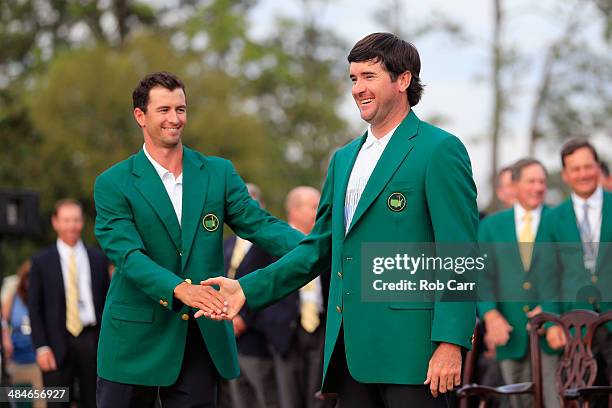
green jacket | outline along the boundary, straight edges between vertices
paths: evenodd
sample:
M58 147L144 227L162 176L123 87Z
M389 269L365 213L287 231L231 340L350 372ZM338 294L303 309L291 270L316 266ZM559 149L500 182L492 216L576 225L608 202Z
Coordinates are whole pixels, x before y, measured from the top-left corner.
M169 197L157 173L142 151L102 173L96 180L94 191L97 214L95 232L101 246L116 267L111 283L104 310L98 350L98 375L107 380L124 383L155 386L168 386L176 381L183 361L187 330L189 308L173 297L173 289L187 277L195 284L206 278L223 275L223 223L228 224L238 235L255 243L274 255L281 256L297 245L302 235L263 210L250 197L242 181L228 160L204 156L185 147L183 159L183 186L182 221L179 225ZM208 350L219 373L226 378L236 377L239 373L235 340L231 323L200 318L198 323Z
M347 183L359 150L366 139L364 135L336 152L330 163L313 231L291 252L274 264L240 279L249 307L261 308L295 291L322 271L331 268L331 279L325 341L323 389L330 390L327 373L341 325L343 329L347 363L351 374L357 381L369 383L422 384L425 379L429 360L438 342L454 343L466 348L470 348L475 319L475 306L473 302L450 303L363 302L360 297L362 243L399 242L476 242L477 221L476 189L473 181L469 157L462 143L455 137L419 119L411 111L394 133L372 174L358 204L349 229L345 235L344 208ZM392 194L400 192L406 198L406 206L400 211L391 211L389 202Z
M591 310L598 309L602 312L612 310L612 302L609 301L612 293L612 252L609 245L612 240L612 193L603 191L602 218L600 236L600 244L594 277L584 266L583 253L580 235L571 197L557 207L549 211L542 221L542 247L537 249L536 267L539 284L539 290L544 300L551 300L544 303L544 310L556 313L561 313L574 309L586 309ZM589 293L602 293L604 301L591 301ZM608 328L612 329L612 324L607 324ZM553 302L558 299L562 302Z
M483 317L489 311L495 309L499 311L513 328L507 345L496 347L496 360L514 359L519 360L525 356L528 350L527 312L539 304L537 300L533 277L530 270L525 271L520 256L516 233L515 214L514 209L509 209L489 216L481 221L478 234L481 247L487 254L487 267L483 272L479 281L479 288L485 300L478 303L479 316ZM541 241L541 221L535 239L536 243ZM548 211L547 207L543 207L541 216L541 220ZM543 347L548 352L552 351L547 347Z

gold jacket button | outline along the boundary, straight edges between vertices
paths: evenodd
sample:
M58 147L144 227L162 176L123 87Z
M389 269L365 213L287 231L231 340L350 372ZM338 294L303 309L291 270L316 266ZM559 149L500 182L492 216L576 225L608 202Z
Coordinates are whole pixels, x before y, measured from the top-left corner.
M524 305L522 309L525 313L529 312L530 309L528 305Z
M340 306L336 306L336 309L338 313L341 313L342 312L342 308Z
M595 298L593 297L588 297L588 303L592 305L595 304Z
M189 319L189 315L187 314L182 314L181 319L187 321Z
M528 290L531 289L532 285L529 281L527 281L523 283L523 288L524 290Z
M168 307L168 302L166 301L164 301L163 304L164 307Z
M161 299L159 300L159 304L163 306L165 302L163 301L165 300Z
M192 284L192 280L188 278L186 280L185 278L185 282L191 285Z
M591 275L591 282L594 284L598 282L598 278L597 275L593 275L592 277Z

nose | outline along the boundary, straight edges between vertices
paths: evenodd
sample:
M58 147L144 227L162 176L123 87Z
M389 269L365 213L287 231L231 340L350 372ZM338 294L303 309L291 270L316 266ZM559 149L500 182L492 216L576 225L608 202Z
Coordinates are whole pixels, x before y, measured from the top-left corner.
M176 110L172 110L170 114L170 115L169 119L174 123L178 123L180 122L179 115Z
M352 91L353 95L358 95L364 92L365 91L365 87L363 83L363 82L358 79L353 82L353 86Z

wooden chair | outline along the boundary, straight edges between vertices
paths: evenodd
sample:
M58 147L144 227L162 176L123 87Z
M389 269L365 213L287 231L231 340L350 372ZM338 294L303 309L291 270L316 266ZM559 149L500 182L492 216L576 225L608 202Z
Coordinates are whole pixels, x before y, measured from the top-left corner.
M612 320L612 311L600 314L586 310L572 310L560 316L549 313L542 313L530 320L529 329L532 382L505 385L498 387L492 387L475 384L464 385L456 392L462 401L471 396L477 397L479 401L479 408L485 408L490 397L508 395L529 394L533 395L533 408L543 408L543 403L539 332L542 326L548 322L556 323L563 328L567 339L556 375L556 384L562 403L562 407L589 407L591 398L597 395L608 395L612 407L612 386L593 386L597 373L597 365L591 349L593 339L596 329L603 324Z

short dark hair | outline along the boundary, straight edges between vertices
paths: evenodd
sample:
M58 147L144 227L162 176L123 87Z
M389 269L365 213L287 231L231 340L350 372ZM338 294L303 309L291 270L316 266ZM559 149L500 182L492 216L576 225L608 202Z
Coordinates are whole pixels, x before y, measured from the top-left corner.
M70 198L64 198L59 200L55 203L53 212L52 216L55 217L58 215L59 209L65 206L77 206L83 213L83 208L81 203L78 201L74 199Z
M596 162L600 163L599 161L597 152L591 143L584 139L571 139L562 146L561 151L561 158L563 169L565 166L565 158L570 155L574 153L577 149L585 148L589 149L592 153Z
M423 91L424 85L422 85L419 77L421 65L420 58L417 49L413 44L403 40L391 33L374 33L365 37L356 43L350 52L347 58L349 63L369 61L379 62L390 75L392 81L396 81L398 76L409 70L412 76L410 84L407 90L407 96L410 107L417 105L421 98Z
M532 158L523 158L514 163L511 169L512 181L516 182L521 179L523 169L532 165L538 165L542 168L544 172L546 177L548 176L547 170L544 166L539 160Z
M599 164L602 172L605 177L609 177L610 175L610 171L609 167L607 163L603 161L600 161Z
M147 75L142 79L134 90L132 96L134 109L138 108L146 113L149 97L150 90L155 87L160 86L172 91L178 88L182 89L185 94L185 88L183 82L178 77L171 73L167 72L156 72Z

